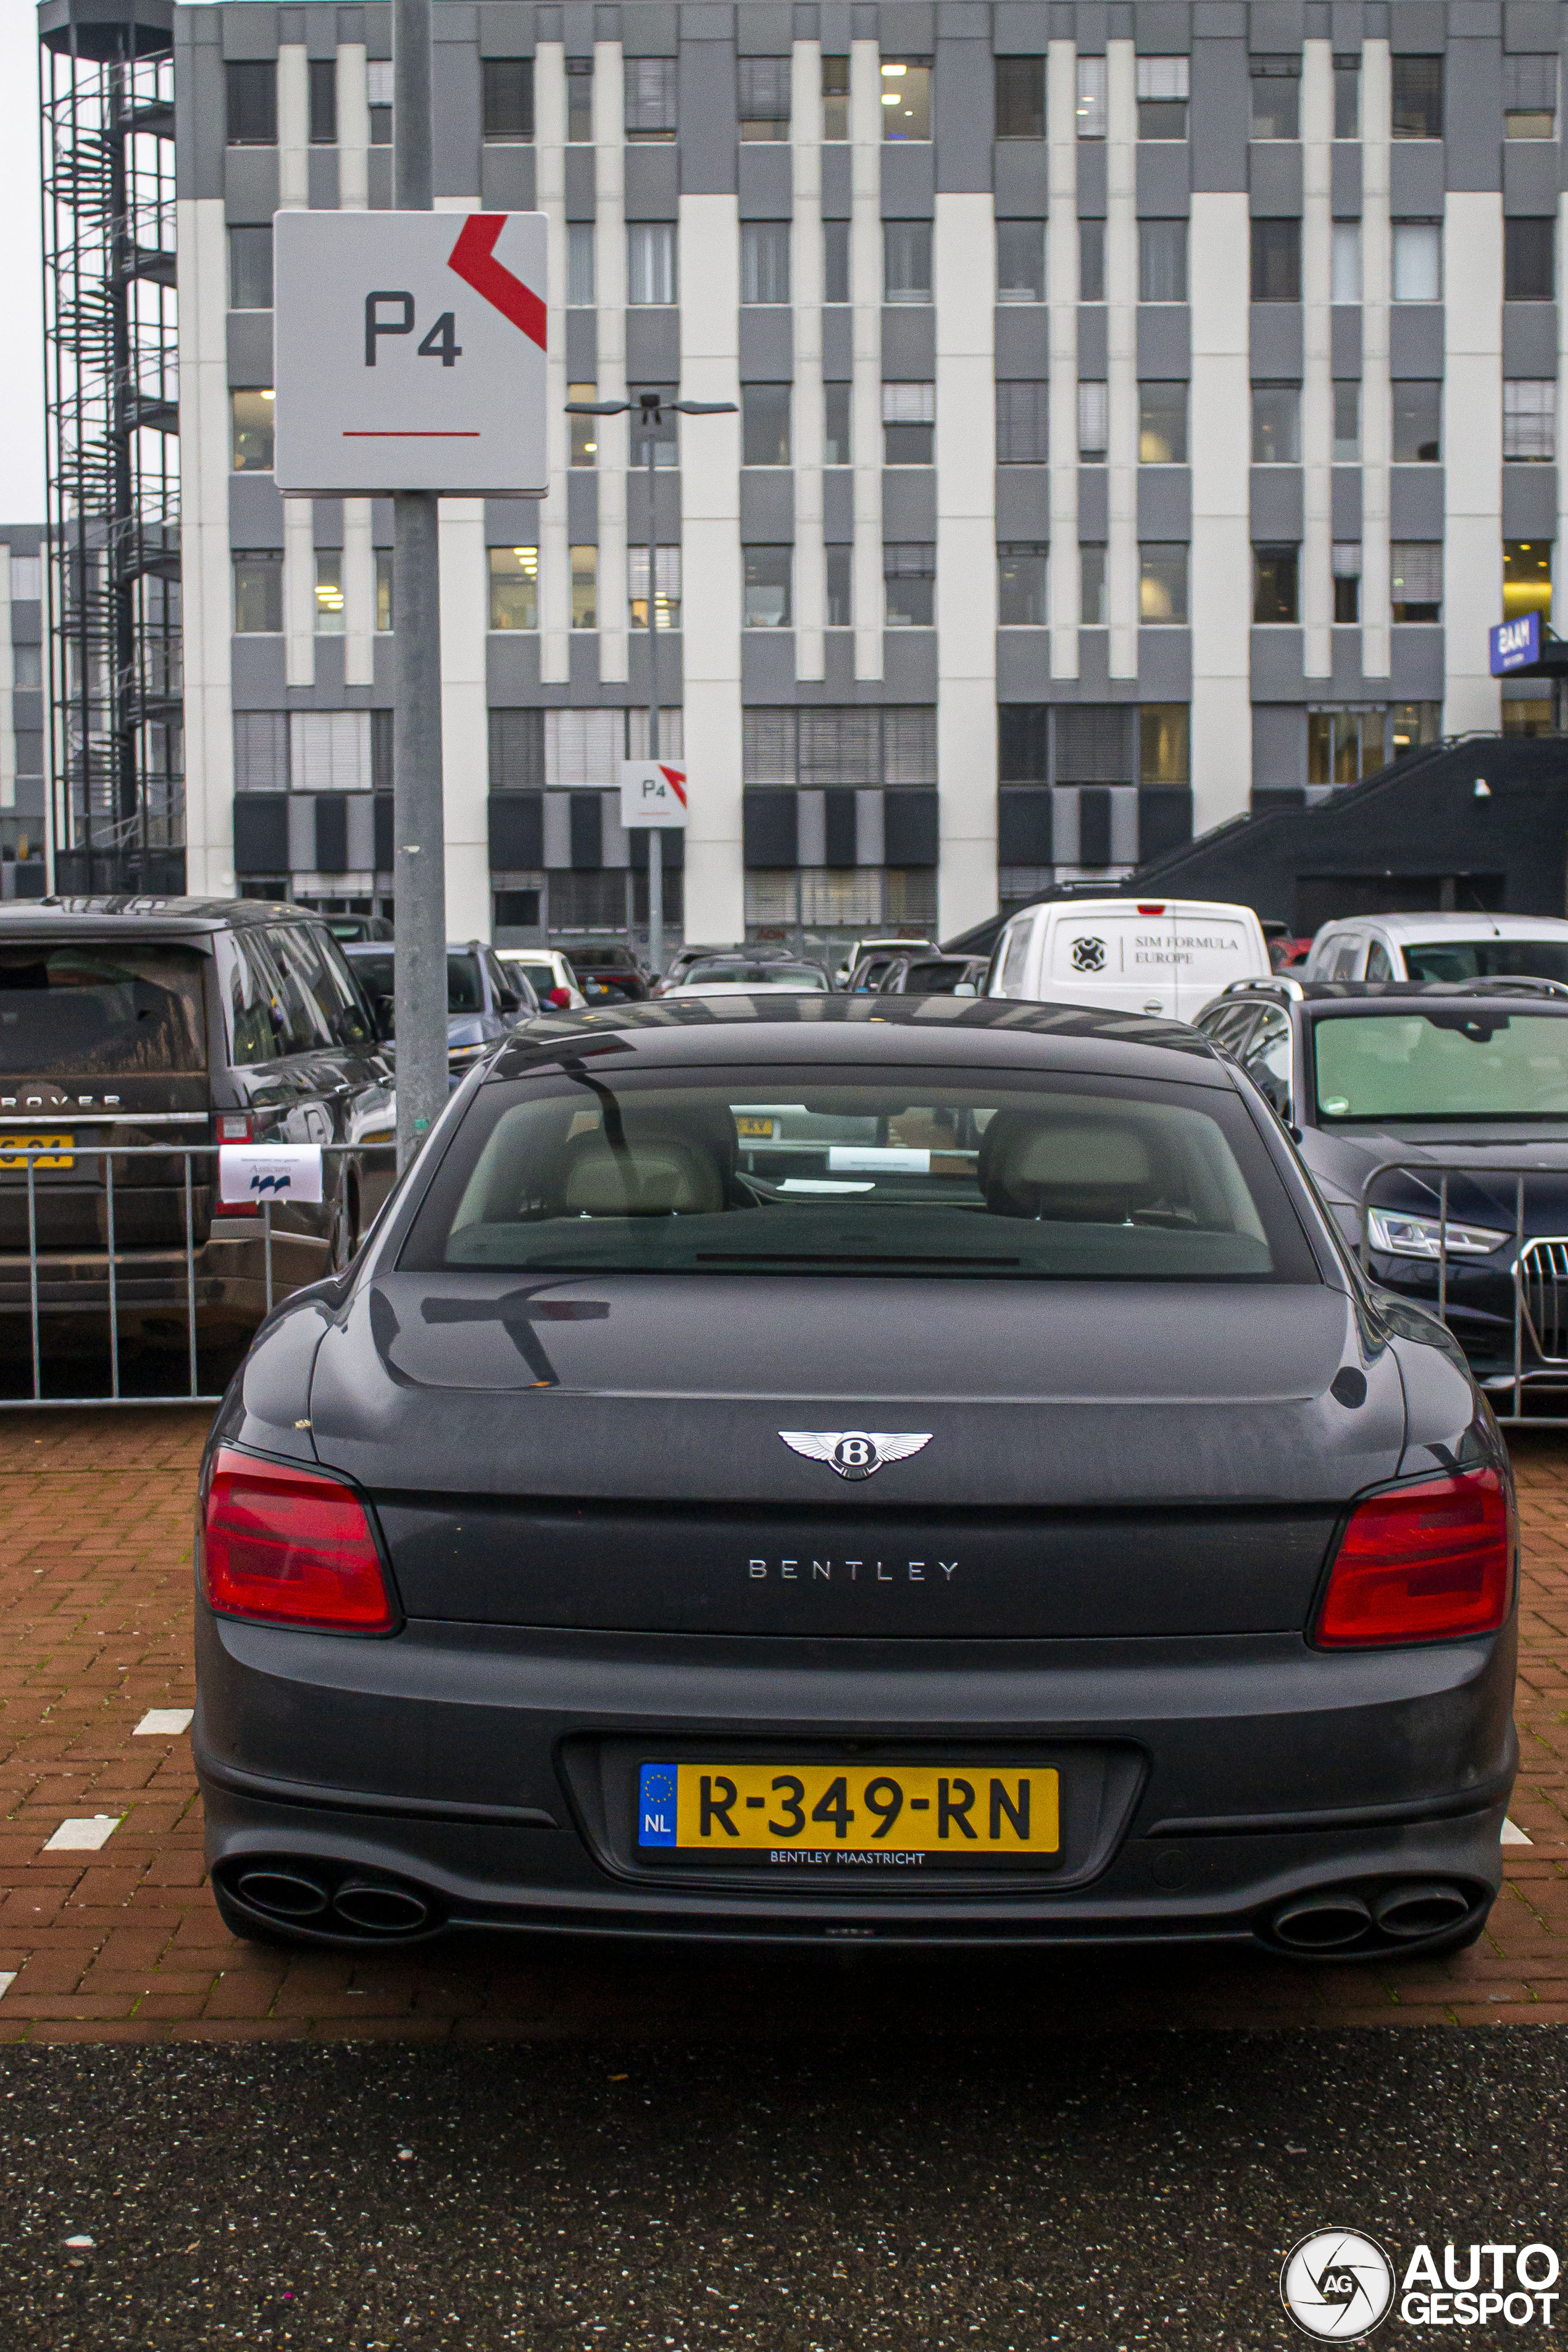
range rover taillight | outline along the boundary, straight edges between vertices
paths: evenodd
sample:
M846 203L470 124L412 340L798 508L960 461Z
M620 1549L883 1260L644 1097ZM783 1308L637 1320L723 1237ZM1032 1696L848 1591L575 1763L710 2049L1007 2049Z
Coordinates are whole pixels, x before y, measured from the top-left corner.
M256 1460L226 1447L217 1454L204 1512L202 1573L207 1600L219 1613L311 1629L370 1633L389 1631L395 1620L372 1528L356 1490L327 1474Z
M1513 1517L1510 1496L1498 1472L1486 1467L1373 1493L1356 1506L1342 1537L1318 1620L1314 1639L1327 1647L1375 1646L1457 1639L1497 1631L1506 1620L1512 1601Z

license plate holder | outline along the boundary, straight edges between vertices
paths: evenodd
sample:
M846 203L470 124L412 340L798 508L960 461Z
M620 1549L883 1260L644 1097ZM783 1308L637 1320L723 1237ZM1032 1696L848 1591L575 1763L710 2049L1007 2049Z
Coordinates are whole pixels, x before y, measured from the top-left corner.
M0 1133L0 1171L14 1171L25 1177L28 1163L27 1153L37 1154L30 1163L37 1171L74 1170L75 1134L42 1133Z
M1061 1859L1061 1790L1059 1768L1033 1762L769 1760L640 1761L637 1777L636 1849L640 1863L731 1868L908 1873L931 1869L1059 1866Z

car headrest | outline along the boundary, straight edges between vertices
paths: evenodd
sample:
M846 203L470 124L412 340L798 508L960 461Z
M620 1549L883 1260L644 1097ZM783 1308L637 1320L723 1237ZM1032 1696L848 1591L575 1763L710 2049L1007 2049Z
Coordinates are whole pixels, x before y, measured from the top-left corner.
M725 1184L717 1160L700 1146L672 1138L637 1137L616 1150L599 1133L582 1138L568 1148L560 1191L559 1214L595 1216L660 1215L714 1213L725 1207Z
M993 1168L994 1179L1012 1190L1019 1187L1143 1189L1152 1181L1152 1163L1146 1141L1136 1129L1115 1120L1073 1120L1036 1122L1009 1138Z

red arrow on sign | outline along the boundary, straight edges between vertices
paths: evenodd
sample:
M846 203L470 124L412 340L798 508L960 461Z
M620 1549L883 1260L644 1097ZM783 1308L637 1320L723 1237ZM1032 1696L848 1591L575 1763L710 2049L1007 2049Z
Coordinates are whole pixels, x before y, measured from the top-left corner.
M658 763L659 771L668 782L684 808L688 806L685 772L677 771L662 763Z
M479 214L468 216L447 261L452 270L542 350L546 349L547 310L543 300L495 257L494 249L508 215Z

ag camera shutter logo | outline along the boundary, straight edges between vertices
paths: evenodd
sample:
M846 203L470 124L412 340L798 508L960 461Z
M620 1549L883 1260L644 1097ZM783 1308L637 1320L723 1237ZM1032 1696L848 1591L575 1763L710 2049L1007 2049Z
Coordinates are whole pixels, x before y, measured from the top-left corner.
M1317 2231L1299 2242L1287 2257L1280 2274L1280 2293L1288 2314L1305 2335L1318 2341L1352 2342L1364 2338L1386 2319L1395 2296L1396 2273L1384 2247L1365 2233L1341 2229Z

